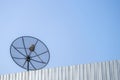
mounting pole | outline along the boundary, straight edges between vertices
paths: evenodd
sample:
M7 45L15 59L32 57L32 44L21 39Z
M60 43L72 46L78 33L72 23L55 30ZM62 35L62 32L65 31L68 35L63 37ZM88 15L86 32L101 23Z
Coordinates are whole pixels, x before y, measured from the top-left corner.
M27 61L27 71L29 71L29 61Z

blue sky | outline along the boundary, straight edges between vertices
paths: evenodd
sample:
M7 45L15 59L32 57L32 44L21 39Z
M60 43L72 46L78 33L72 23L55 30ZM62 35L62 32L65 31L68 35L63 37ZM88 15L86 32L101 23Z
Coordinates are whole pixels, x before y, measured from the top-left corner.
M1 51L0 56L0 74L5 74L19 72L26 71L14 63L15 62L11 59L10 52L10 46L13 40L21 36L32 36L38 38L44 42L50 50L51 58L49 64L44 68L48 68L62 66L91 63L104 61L115 60L120 59L120 0L41 0L0 0L0 37L1 35L0 44Z

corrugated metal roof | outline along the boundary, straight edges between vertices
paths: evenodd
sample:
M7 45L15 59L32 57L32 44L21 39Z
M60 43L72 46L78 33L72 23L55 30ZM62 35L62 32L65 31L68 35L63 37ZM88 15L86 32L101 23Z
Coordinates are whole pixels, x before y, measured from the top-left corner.
M87 64L83 64L70 66L62 67L52 68L39 70L26 72L22 72L13 74L3 75L0 76L0 80L120 80L120 60L116 60L114 61L110 61L97 63Z

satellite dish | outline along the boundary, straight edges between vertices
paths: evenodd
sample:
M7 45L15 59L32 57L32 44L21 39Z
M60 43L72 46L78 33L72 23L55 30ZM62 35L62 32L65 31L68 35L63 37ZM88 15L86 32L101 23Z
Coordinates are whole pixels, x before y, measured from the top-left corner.
M43 42L36 38L29 36L24 36L20 37L14 40L11 45L10 48L10 53L12 58L16 64L25 69L27 69L27 71L32 70L36 70L44 68L48 63L50 59L50 55L49 51L47 47Z

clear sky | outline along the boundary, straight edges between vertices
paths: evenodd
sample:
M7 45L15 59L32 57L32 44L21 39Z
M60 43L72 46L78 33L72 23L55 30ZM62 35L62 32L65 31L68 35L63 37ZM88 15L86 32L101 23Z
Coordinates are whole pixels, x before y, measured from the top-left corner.
M120 59L120 0L0 0L0 37L1 35L0 42L0 74L5 74L19 72L26 71L23 69L15 64L10 55L10 46L13 40L21 36L32 36L38 38L44 42L50 50L51 58L49 64L44 68L51 68L60 66L64 66L90 63L106 61Z

